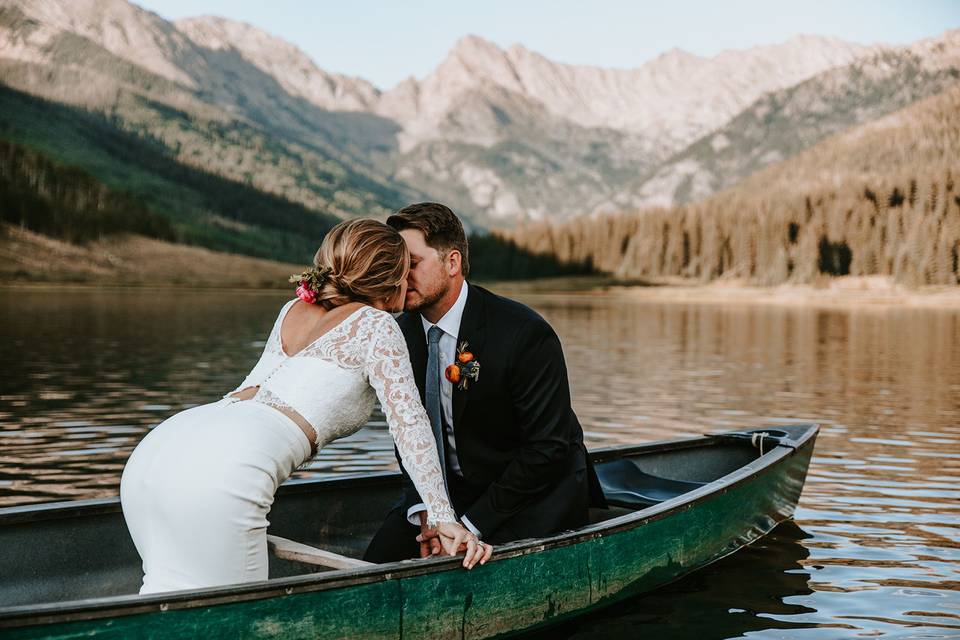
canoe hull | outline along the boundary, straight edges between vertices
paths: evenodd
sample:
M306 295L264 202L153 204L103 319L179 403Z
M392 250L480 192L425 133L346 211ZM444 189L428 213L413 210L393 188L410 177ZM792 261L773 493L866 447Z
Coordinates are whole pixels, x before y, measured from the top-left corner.
M347 572L341 583L311 583L308 578L271 581L270 589L223 590L221 598L188 594L159 605L128 597L119 599L111 615L105 610L78 611L69 622L51 609L46 625L39 610L27 626L16 626L15 619L0 619L0 636L7 638L73 638L90 635L102 638L258 637L263 638L350 638L445 637L484 638L502 636L540 628L658 587L706 565L759 538L792 515L803 486L813 447L815 432L798 448L778 450L776 464L750 464L718 488L710 486L643 512L615 518L559 538L544 539L543 544L517 543L500 549L494 561L470 571L452 570L449 559L397 563L393 573Z

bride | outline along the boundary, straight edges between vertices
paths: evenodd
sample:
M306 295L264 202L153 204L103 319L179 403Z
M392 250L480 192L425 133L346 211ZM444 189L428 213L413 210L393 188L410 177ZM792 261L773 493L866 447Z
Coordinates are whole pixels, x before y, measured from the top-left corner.
M368 420L376 398L380 401L403 464L428 508L428 520L436 526L444 548L452 556L465 547L464 568L489 559L492 549L458 523L449 502L428 417L420 401L403 336L390 312L402 310L410 257L402 237L387 225L370 219L342 222L328 233L314 259L314 267L299 277L298 298L283 305L259 361L241 385L219 401L182 411L159 424L138 445L124 468L120 490L123 513L144 567L143 594L268 579L266 528L276 488L297 468L331 440L353 434Z

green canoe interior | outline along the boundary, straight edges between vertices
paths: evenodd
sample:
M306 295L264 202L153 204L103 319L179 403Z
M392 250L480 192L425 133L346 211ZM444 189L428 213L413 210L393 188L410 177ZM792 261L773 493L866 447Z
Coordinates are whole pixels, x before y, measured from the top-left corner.
M0 576L0 608L136 594L142 579L140 560L127 532L117 498L76 503L0 509ZM749 438L698 438L595 452L596 468L611 508L590 511L593 524L659 504L723 477L758 459L760 453ZM292 482L281 487L270 514L270 533L358 559L387 512L399 497L399 474L383 473L337 480ZM322 567L270 557L270 579L327 571ZM807 429L788 432L791 439L816 427L804 425Z

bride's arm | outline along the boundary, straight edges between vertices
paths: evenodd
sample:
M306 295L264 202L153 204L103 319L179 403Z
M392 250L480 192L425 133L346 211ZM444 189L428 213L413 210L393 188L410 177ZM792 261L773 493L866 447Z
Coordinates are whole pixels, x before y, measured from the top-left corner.
M426 537L438 537L449 555L456 555L462 546L465 551L463 566L469 570L477 563L485 563L492 555L492 547L480 542L477 537L456 521L456 516L450 504L442 476L439 457L429 420L419 398L405 341L394 319L387 314L382 314L377 320L365 366L365 372L380 401L403 465L427 507L428 523L434 530L422 533L417 541L426 541Z
M429 524L457 521L450 504L444 484L436 445L427 415L420 401L405 341L395 321L387 314L378 319L365 369L371 386L375 389L388 423L390 433L396 444L402 463L427 507Z

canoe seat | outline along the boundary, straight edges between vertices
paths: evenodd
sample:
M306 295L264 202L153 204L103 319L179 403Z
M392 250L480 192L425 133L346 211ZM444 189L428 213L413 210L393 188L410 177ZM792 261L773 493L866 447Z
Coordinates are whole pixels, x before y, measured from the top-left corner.
M696 489L706 483L674 480L651 475L641 470L634 461L626 458L596 465L596 471L608 505L633 509L639 509L651 506Z
M273 551L274 555L278 558L316 565L334 569L357 569L373 565L372 563L352 558L307 545L278 536L267 534L268 548Z

